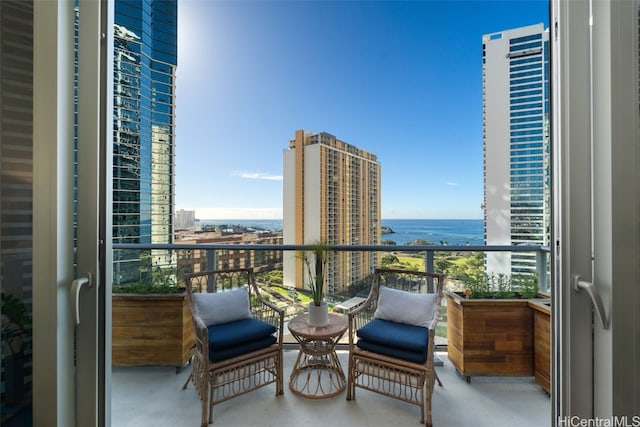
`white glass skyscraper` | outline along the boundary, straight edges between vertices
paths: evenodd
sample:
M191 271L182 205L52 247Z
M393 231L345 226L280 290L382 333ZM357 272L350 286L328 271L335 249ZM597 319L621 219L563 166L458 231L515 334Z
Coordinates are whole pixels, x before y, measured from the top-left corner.
M549 156L549 48L548 33L542 24L528 26L484 35L482 50L483 114L483 152L485 245L549 245L550 235L550 179ZM485 264L487 273L519 274L536 272L536 253L494 252L486 255Z

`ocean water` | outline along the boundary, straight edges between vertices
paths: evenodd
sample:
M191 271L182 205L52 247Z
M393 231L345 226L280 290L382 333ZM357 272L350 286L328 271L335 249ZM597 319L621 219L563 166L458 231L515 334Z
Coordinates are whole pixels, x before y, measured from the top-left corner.
M418 220L400 219L382 219L382 225L389 227L395 232L382 235L382 240L391 240L396 242L396 244L401 245L420 239L425 240L434 245L445 244L452 246L455 245L484 245L483 234L483 220L475 219L456 220L448 219L422 219Z
M398 246L420 239L425 240L435 245L443 243L450 245L483 245L483 220L477 219L468 219L462 220L454 219L382 219L382 225L391 228L395 233L382 234L382 240L394 240ZM272 220L200 220L199 225L240 225L246 227L250 227L260 230L278 231L282 229L282 220L277 218Z

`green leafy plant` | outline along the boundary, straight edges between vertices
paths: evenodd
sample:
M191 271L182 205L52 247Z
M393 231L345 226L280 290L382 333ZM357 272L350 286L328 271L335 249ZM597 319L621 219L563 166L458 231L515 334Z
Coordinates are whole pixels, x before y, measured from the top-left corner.
M330 251L328 244L325 242L315 242L309 249L302 251L302 257L305 265L311 288L313 301L314 305L320 306L322 303L324 292L324 287L326 272L326 266Z
M31 317L26 306L22 300L10 294L2 293L1 298L2 326L2 340L14 357L23 356L30 342L26 338L30 335L32 326Z
M537 276L533 275L519 274L509 276L505 274L485 274L479 277L475 278L468 277L464 282L465 288L465 295L472 299L493 298L498 299L521 298L527 299L537 297L539 288Z
M467 291L465 291L465 296L472 298L485 298L490 292L490 286L489 275L483 274L476 278L466 277L463 282Z
M176 294L184 291L184 287L180 287L176 285L151 285L147 283L130 283L132 284L117 285L113 285L112 290L112 294Z
M492 282L494 286L495 292L494 296L498 299L508 299L514 297L514 293L512 289L512 284L509 276L502 274L498 274L497 277L492 275Z
M513 288L517 293L518 291L523 298L533 298L537 296L539 291L538 278L534 275L525 275L521 274L511 276L511 284Z
M168 265L162 266L153 264L150 254L144 254L141 256L140 277L140 281L122 284L113 284L112 293L119 294L174 294L183 292L184 288L182 284L184 273L182 268L175 266Z

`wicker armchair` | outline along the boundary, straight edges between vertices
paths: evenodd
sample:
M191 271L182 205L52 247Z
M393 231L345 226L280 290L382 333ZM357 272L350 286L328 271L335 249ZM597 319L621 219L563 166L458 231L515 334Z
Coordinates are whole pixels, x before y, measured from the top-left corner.
M431 426L431 398L436 379L440 382L434 369L433 360L435 331L438 321L445 276L441 274L389 269L376 269L371 290L366 300L348 313L349 329L349 359L347 393L347 400L355 400L355 389L358 387L420 406L420 423ZM420 319L416 324L416 316Z
M252 269L229 269L187 274L186 286L194 327L196 342L192 363L192 371L183 388L187 387L189 382L193 382L202 402L202 427L212 423L214 405L272 383L276 383L276 396L283 394L283 358L282 348L284 312L264 299L258 291ZM234 306L242 306L239 312Z

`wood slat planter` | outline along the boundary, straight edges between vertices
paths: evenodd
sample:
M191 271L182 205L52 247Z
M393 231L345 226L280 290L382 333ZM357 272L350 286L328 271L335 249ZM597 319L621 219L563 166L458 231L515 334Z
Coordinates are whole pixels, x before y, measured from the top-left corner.
M148 365L181 367L187 363L190 358L195 341L192 322L186 294L151 294L147 295L135 294L112 294L112 366L137 366Z
M550 321L550 308L547 304L539 303L531 303L534 317L534 343L535 363L534 361L536 383L542 387L548 393L550 393L550 386L551 364L550 357L551 349L550 340L551 336Z
M467 299L455 293L446 292L447 302L448 357L459 372L469 380L471 376L488 375L534 376L534 348L533 313L528 300L512 299L499 300L495 299Z

